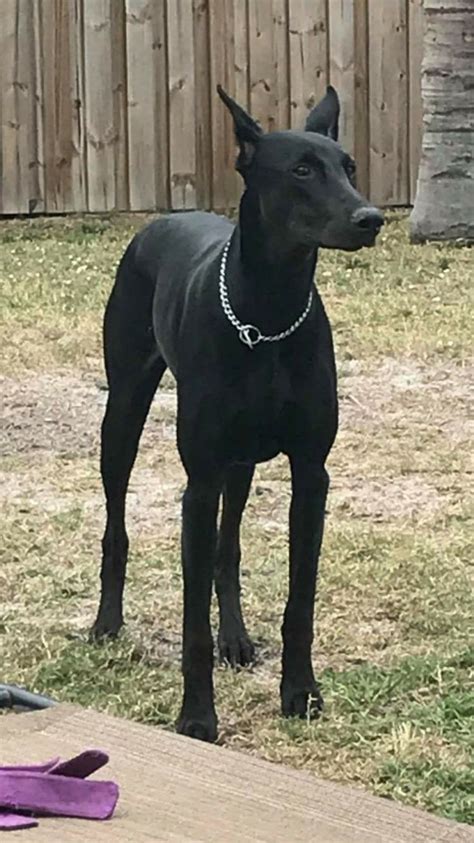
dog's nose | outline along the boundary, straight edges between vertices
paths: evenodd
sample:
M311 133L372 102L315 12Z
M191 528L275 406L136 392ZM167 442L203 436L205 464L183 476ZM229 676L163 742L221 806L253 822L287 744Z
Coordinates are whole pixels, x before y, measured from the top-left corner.
M355 211L352 216L352 221L358 228L375 233L379 232L384 223L384 217L380 211L374 207L362 207Z

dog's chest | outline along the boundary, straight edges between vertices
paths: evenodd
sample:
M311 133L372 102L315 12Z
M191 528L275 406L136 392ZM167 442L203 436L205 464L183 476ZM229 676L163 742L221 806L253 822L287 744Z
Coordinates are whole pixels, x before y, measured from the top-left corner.
M337 405L336 382L332 355L319 353L317 345L308 352L304 346L288 346L264 349L260 356L246 361L246 365L235 372L235 376L227 382L227 390L222 396L222 417L225 461L234 462L262 462L271 459L281 452L289 454L306 447L310 453L315 447L320 453L328 453L334 440L337 428Z
M226 408L226 438L229 460L240 462L260 462L273 458L281 449L282 431L285 416L294 399L290 372L280 365L277 355L273 355L261 365L254 368L236 381L233 386Z

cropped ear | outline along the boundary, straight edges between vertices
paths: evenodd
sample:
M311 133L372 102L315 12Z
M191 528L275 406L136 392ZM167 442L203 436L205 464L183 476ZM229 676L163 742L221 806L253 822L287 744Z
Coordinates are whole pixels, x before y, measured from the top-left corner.
M308 115L304 130L321 134L327 136L336 141L338 138L338 126L340 109L340 105L338 95L336 91L332 86L328 86L326 94L322 100L312 109Z
M237 160L236 169L243 174L251 163L255 153L256 147L263 133L262 129L256 121L224 91L220 85L217 85L217 91L221 99L231 113L234 123L235 136L239 146L240 152Z

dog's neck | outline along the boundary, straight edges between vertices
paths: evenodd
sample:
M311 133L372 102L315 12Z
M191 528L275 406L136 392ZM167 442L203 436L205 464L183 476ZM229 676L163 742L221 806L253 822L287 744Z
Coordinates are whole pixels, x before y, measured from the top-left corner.
M288 236L283 232L273 232L262 217L257 194L248 188L241 198L239 220L234 234L228 262L227 283L233 307L241 321L254 323L262 332L273 334L284 330L300 316L306 306L313 281L317 258L317 251L313 249L292 249L288 247Z

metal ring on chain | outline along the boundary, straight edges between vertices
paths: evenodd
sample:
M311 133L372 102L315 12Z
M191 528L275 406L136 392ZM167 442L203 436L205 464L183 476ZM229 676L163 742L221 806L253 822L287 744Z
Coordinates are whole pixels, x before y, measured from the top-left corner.
M226 244L223 251L221 260L219 278L219 292L222 308L225 314L231 323L236 329L240 340L252 350L259 342L276 342L284 339L294 333L307 317L311 308L313 297L313 290L310 291L307 304L305 309L299 317L290 327L276 335L266 335L262 334L259 328L251 324L244 324L239 321L230 304L226 281L226 268L228 252L230 247L230 239Z
M242 342L247 345L251 349L263 339L262 335L260 331L257 327L249 324L243 326L239 331L239 337Z

